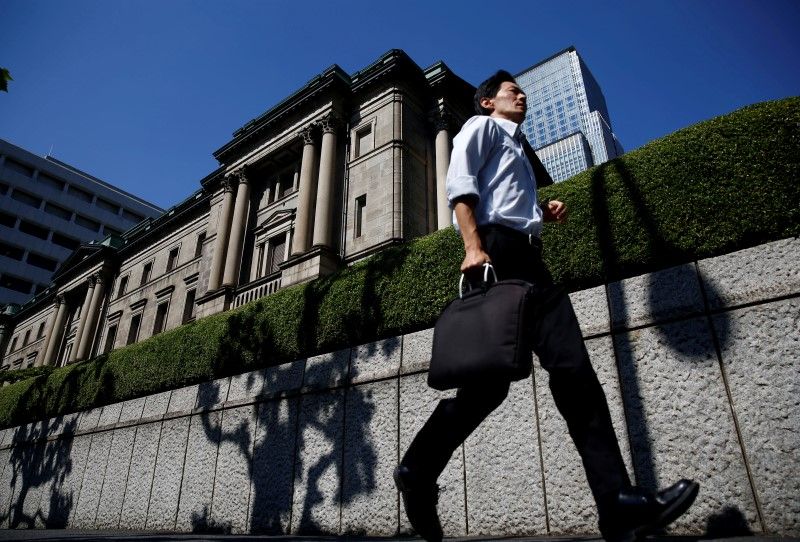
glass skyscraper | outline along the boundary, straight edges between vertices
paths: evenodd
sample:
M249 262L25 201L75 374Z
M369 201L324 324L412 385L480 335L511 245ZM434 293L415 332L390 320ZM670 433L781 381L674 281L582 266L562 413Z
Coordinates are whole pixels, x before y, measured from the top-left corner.
M624 151L612 131L606 103L600 87L575 48L571 46L516 75L517 82L526 93L528 108L522 129L534 149L555 182L564 180L594 165L600 164L621 155Z

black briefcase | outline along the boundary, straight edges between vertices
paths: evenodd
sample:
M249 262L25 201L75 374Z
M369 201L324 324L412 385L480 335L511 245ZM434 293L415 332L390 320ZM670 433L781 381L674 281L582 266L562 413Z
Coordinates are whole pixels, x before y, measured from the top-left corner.
M434 329L432 355L428 377L428 385L434 389L443 390L478 385L491 381L511 381L523 379L530 375L532 364L532 349L529 343L527 322L530 316L533 285L523 280L506 280L489 282L488 276L491 266L487 266L484 273L484 280L481 286L464 292L464 275L461 279L460 296L449 303L436 322Z

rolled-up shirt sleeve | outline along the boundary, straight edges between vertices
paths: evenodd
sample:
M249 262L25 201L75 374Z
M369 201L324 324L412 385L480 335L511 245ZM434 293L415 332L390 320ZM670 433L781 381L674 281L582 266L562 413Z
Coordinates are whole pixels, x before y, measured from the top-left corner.
M497 128L495 124L486 116L477 116L469 119L464 125L459 133L454 139L452 152L446 180L446 187L448 203L451 209L456 199L466 196L472 196L480 200L479 173L486 161L493 142Z

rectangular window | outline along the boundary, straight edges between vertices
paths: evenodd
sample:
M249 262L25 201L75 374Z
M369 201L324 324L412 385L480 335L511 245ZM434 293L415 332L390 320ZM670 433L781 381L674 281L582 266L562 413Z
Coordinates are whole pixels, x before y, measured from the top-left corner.
M157 306L154 326L152 335L156 335L160 333L164 330L166 324L169 302L163 302Z
M373 143L374 139L372 135L372 126L368 125L356 131L356 157L362 156L373 149Z
M19 337L13 337L13 338L10 345L9 352L11 352L15 351L18 338Z
M111 235L120 236L123 234L120 231L107 225L104 225L104 229L103 230L105 235Z
M133 316L131 320L127 341L126 345L132 344L137 341L142 314L140 313Z
M42 322L39 327L37 334L37 340L43 338L44 334L45 323L43 322Z
M7 184L0 182L0 195L5 195L9 189L9 187Z
M167 266L166 271L168 272L172 271L176 266L177 268L179 253L179 247L175 247L169 252Z
M120 210L119 206L107 200L98 197L96 202L96 206L113 214L118 214Z
M74 197L84 202L91 203L93 199L93 195L89 192L73 185L69 185L67 192Z
M38 209L42 202L40 198L19 190L20 189L15 189L11 196L11 198L26 205L33 207Z
M19 225L19 230L22 232L40 239L47 240L49 235L49 230L33 223L22 220Z
M58 265L58 261L30 252L28 255L27 262L28 263L35 266L52 272L56 269Z
M0 224L9 228L14 228L16 224L16 217L7 213L0 211Z
M0 287L12 290L25 294L30 294L34 283L4 273L0 279Z
M149 262L144 265L141 278L140 286L144 286L148 282L149 282L152 270L153 262Z
M52 238L52 242L55 244L71 250L74 250L80 246L80 241L54 231Z
M123 208L122 215L123 218L129 221L138 222L142 221L144 217L132 211Z
M60 218L66 221L71 220L72 216L72 212L69 210L49 202L45 203L44 211L47 213Z
M101 224L96 221L78 214L76 214L75 219L75 223L78 225L94 232L98 232L100 230Z
M117 325L111 325L108 330L106 337L105 345L104 346L103 353L108 353L114 348L114 344L116 340L117 329Z
M40 172L38 177L38 181L42 184L54 190L59 192L63 191L65 183L48 175L44 174Z
M266 248L266 243L260 243L257 247L257 257L256 278L260 278L263 274L264 270L264 263Z
M363 232L363 222L366 204L366 195L363 195L356 198L355 203L355 232L354 237L357 238L362 236Z
M5 162L5 167L20 174L28 177L32 177L33 173L33 169L26 165L20 163L12 159L7 158Z
M182 322L184 324L189 322L195 319L195 307L196 289L192 289L187 291L184 308Z
M195 258L201 257L204 243L207 235L205 231L198 234L197 239L195 250Z
M24 249L5 243L0 240L0 256L4 256L18 261L22 261L24 254Z
M29 342L31 330L27 330L24 336L22 346L23 347L27 346L28 342Z
M270 274L278 272L280 269L279 264L283 262L284 260L286 245L286 233L274 237L269 240L269 245L267 259L267 264L266 273Z
M117 298L121 297L126 294L129 278L128 274L125 276L120 278L120 280L117 294Z

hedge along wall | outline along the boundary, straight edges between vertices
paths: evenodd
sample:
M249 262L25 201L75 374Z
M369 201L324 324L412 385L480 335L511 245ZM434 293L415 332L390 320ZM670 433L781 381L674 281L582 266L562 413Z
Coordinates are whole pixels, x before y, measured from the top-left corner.
M565 200L571 213L567 225L548 225L543 233L547 263L556 279L573 290L800 234L800 97L754 105L693 126L541 191L540 198ZM88 361L48 371L0 389L0 426L10 426L115 402L345 347L430 327L454 293L463 246L454 230L450 228L388 250L331 276L282 291L230 312L215 315Z

